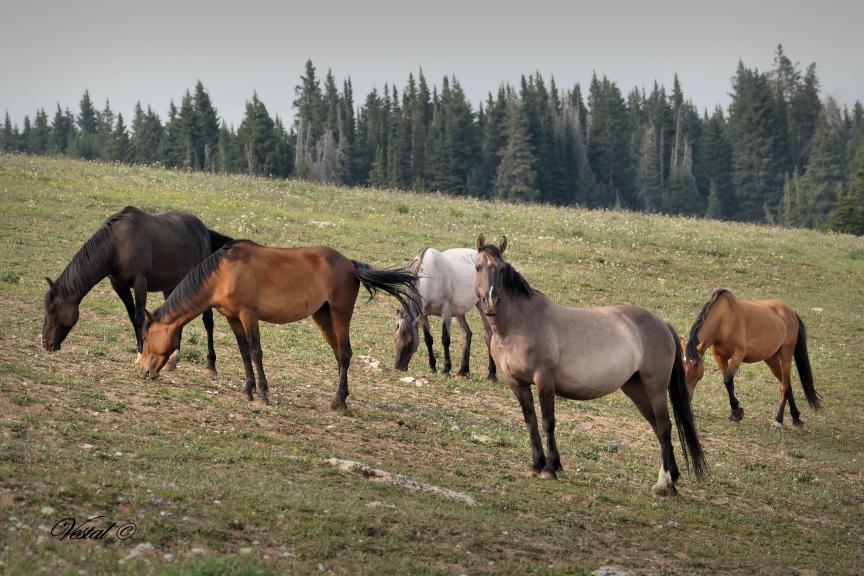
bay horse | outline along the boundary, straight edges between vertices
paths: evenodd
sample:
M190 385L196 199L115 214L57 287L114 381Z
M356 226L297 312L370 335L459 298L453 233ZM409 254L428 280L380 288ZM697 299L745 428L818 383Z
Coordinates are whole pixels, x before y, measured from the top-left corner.
M155 313L146 312L141 367L149 377L155 378L179 343L179 335L183 326L207 309L213 308L225 316L235 335L246 373L245 397L251 401L256 384L254 364L262 402L269 405L269 388L263 365L258 321L281 324L299 321L311 315L335 355L339 369L339 387L331 406L335 410L345 410L348 391L347 372L352 355L349 328L361 282L372 297L379 289L393 296L404 306L410 308L419 305L415 287L416 277L407 269L377 270L363 263L351 260L330 247L290 248L267 247L245 239L228 243L190 272Z
M620 389L631 399L654 430L661 446L661 463L657 482L651 490L657 496L676 495L675 483L680 475L673 451L667 394L671 401L685 461L701 479L706 466L693 419L677 335L670 325L646 309L627 305L580 309L561 306L531 287L525 278L502 258L508 242L504 236L499 245L486 244L482 234L477 237L475 264L475 291L493 331L491 351L499 371L507 380L520 405L531 438L533 457L533 474L543 478L554 478L561 467L555 436L555 396L576 400L596 399ZM537 386L549 458L544 455L531 388Z
M449 375L451 368L450 345L451 329L451 318L455 316L462 332L464 340L461 362L457 376L468 376L472 333L465 316L473 308L479 309L479 302L474 291L474 258L478 252L472 248L455 248L440 252L433 248L422 248L410 265L410 269L418 278L417 289L421 302L420 314L413 314L411 309L397 308L397 325L394 334L396 353L394 366L396 370L407 371L410 362L419 345L419 325L423 328L425 344L427 348L429 365L432 372L436 372L436 361L433 349L433 340L428 319L430 315L442 317L442 333L441 340L444 351L443 374ZM480 312L488 350L492 330L485 316ZM490 352L487 379L496 381L496 368Z
M710 347L714 358L722 371L731 409L730 420L738 422L743 419L744 411L734 393L734 376L741 363L765 362L782 386L773 425L777 429L782 431L785 407L788 401L794 427L804 426L791 389L791 365L794 358L806 399L814 411L820 407L820 396L815 390L808 352L805 326L799 315L780 300L747 301L738 299L727 289L717 289L700 311L691 329L686 346L680 341L685 357L685 372L690 396L694 393L696 385L704 374L703 354Z
M127 206L106 220L98 230L83 244L55 282L46 277L49 288L44 298L44 318L40 341L46 351L57 351L78 320L80 301L105 277L109 278L113 289L123 302L134 331L139 359L142 348L142 329L148 292L162 292L166 298L190 270L231 239L206 227L201 220L190 214L171 212L150 215L135 207ZM213 316L210 310L204 312L203 321L207 334L207 372L215 374L215 353L213 345ZM179 349L169 363L168 369L173 369L179 357Z

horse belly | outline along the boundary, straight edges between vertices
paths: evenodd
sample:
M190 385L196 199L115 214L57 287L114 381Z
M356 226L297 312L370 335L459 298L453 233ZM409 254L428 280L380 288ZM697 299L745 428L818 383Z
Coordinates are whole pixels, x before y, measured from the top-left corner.
M565 398L577 400L589 400L608 395L622 387L633 375L637 370L633 362L629 362L624 359L620 359L615 363L607 364L602 362L594 363L583 362L560 365L556 377L556 394Z

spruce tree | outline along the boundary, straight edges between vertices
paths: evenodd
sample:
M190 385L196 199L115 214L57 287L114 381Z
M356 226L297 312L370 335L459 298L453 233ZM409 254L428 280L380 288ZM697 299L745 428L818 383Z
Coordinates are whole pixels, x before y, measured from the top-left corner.
M519 105L515 98L510 98L507 109L507 143L502 152L502 157L498 169L496 183L496 195L498 199L517 201L533 201L539 198L540 194L535 166L536 162L528 140L528 128Z
M709 186L709 193L707 205L705 213L705 217L709 219L720 220L724 219L725 215L725 211L722 204L716 182L712 179Z
M163 165L170 168L180 167L183 162L185 148L183 138L183 130L176 105L175 105L172 99L169 104L168 116L164 128L160 142L160 158Z
M86 159L93 159L98 157L98 144L97 140L98 122L96 111L90 98L89 91L85 90L84 94L79 104L79 113L77 119L77 123L79 131L75 147L77 155Z
M195 124L194 139L195 166L206 171L214 171L216 150L219 138L219 119L216 110L213 106L209 95L199 79L195 87L193 103Z
M48 120L47 114L43 108L36 112L30 148L31 152L35 154L46 154L49 149L51 137L51 131Z
M131 144L129 135L124 122L122 113L118 113L116 123L107 147L106 158L114 162L127 163L133 157Z
M838 105L832 97L828 97L819 118L813 140L812 150L807 170L802 178L801 183L809 207L812 211L813 224L818 227L824 225L829 214L843 195L847 167L845 135L842 116Z
M864 145L859 149L856 168L850 180L847 193L843 195L835 209L829 214L828 226L831 230L860 236L864 235Z
M633 207L637 205L634 189L634 181L630 150L630 138L624 101L616 84L604 76L601 80L594 74L589 93L590 122L589 131L588 156L592 171L596 179L600 205L610 207L618 203L625 207Z
M273 174L274 167L276 163L274 152L276 148L276 140L274 134L275 123L270 116L265 106L257 97L257 93L253 92L252 99L246 103L246 110L243 121L237 131L237 139L241 143L245 160L245 168L248 174L266 176Z

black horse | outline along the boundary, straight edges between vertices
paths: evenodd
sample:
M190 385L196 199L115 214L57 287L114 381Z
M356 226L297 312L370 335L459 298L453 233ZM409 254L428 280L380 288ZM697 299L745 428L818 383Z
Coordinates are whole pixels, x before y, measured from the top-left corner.
M161 291L166 298L189 271L232 239L209 229L195 215L173 212L150 215L135 207L128 206L109 218L79 250L56 281L46 278L50 288L46 294L44 302L45 317L42 332L42 347L49 351L57 351L78 320L80 302L89 291L106 276L110 279L112 287L124 303L135 333L138 353L142 350L142 326L144 321L147 292ZM215 375L215 353L213 345L213 315L211 309L202 314L208 340L207 371ZM172 366L179 354L174 356Z

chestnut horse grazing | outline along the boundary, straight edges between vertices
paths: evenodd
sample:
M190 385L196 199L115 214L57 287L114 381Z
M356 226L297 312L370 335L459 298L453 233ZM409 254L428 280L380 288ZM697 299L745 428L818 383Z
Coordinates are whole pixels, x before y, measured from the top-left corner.
M740 421L745 413L734 393L734 376L740 364L764 361L781 384L780 398L773 426L782 430L785 406L788 401L794 427L803 426L791 387L791 365L794 358L806 399L814 410L820 408L820 397L815 389L807 348L805 326L799 315L780 300L748 301L740 300L727 290L718 288L703 307L692 326L689 339L685 348L685 372L691 397L704 372L703 354L710 347L714 357L723 374L731 409L730 420Z
M151 378L155 378L179 343L179 335L183 326L207 309L214 308L225 317L235 334L246 371L246 396L251 402L256 385L254 362L262 401L269 404L269 389L263 366L258 321L281 324L299 321L311 315L333 351L339 366L340 384L331 408L346 409L345 400L348 395L347 372L352 354L349 333L350 323L361 282L372 297L378 289L391 294L404 306L417 307L414 275L405 269L378 270L348 258L329 247L279 248L263 246L247 240L230 242L189 273L154 314L146 313L143 350L140 366Z
M493 331L491 351L500 373L506 377L521 407L533 446L533 472L543 478L554 478L561 465L555 438L555 396L578 400L596 399L621 389L634 403L655 432L661 447L661 465L657 482L651 491L656 495L667 496L676 494L675 482L680 475L673 452L667 394L671 400L684 459L701 479L706 467L694 423L677 336L671 326L647 310L633 306L613 306L585 309L562 307L534 289L502 256L506 246L506 237L498 246L486 244L482 233L477 240L478 255L475 259L475 290ZM531 384L537 385L549 458L544 454L534 406Z

